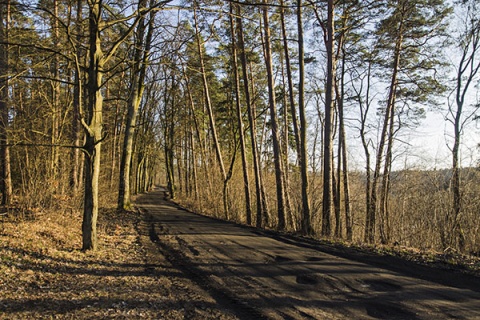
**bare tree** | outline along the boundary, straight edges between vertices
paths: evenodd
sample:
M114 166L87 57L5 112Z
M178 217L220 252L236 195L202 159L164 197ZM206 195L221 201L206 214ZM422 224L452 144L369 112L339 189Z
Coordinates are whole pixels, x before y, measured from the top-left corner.
M469 103L468 98L472 88L479 79L480 61L478 57L480 53L480 7L477 1L463 1L460 8L463 14L463 27L457 40L460 59L457 63L454 90L449 100L448 108L448 116L447 120L453 124L453 146L451 147L452 161L451 195L452 206L450 211L446 216L444 229L451 237L447 237L443 232L442 240L444 247L455 246L462 251L465 245L465 238L462 226L460 220L462 212L462 189L460 169L461 168L460 157L461 136L465 126L472 118L480 107L478 101L472 101L476 104L473 109L466 109Z

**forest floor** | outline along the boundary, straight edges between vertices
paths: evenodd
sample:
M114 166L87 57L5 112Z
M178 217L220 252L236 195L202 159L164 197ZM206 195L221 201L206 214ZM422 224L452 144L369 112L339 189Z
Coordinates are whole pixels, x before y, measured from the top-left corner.
M38 214L34 217L21 218L11 215L0 221L0 319L236 319L227 311L220 309L212 298L168 262L159 252L147 233L139 228L142 216L133 212L118 212L113 208L101 209L98 226L99 250L95 252L81 252L81 220L80 213L73 213L69 210Z
M276 319L422 319L439 318L480 319L480 263L479 258L449 254L420 253L412 251L376 250L353 248L250 228L195 215L164 199L162 190L158 190L137 198L138 211L132 212L118 212L113 208L103 208L99 215L99 250L95 252L81 252L81 215L71 209L20 217L12 215L0 219L0 319L259 319L263 318Z

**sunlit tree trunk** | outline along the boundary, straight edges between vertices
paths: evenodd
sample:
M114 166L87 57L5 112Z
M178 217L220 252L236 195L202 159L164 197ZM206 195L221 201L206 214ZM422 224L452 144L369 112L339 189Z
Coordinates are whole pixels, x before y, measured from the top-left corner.
M297 154L300 158L301 155L300 146L300 133L299 126L297 118L297 111L295 103L294 94L294 89L291 62L288 41L288 37L286 29L285 20L284 7L283 9L284 1L280 0L280 18L282 34L282 39L284 54L286 68L288 89L288 97L290 106L290 110L292 117L293 128L294 130L295 146ZM303 26L302 28L302 42L303 40ZM301 6L299 10L301 16Z
M268 92L269 100L270 120L272 131L272 137L274 158L276 183L278 220L278 228L281 230L285 229L286 225L285 216L285 194L283 176L283 171L281 157L277 116L275 93L275 88L273 70L271 51L271 40L268 11L267 6L263 8L264 35L265 49L264 47L268 84ZM266 0L264 0L264 4L268 4Z
M83 250L97 250L97 228L98 206L98 194L100 167L100 162L102 135L102 114L103 100L101 89L103 75L104 59L104 55L102 50L100 33L102 26L102 4L100 0L95 0L89 3L89 49L88 82L87 89L88 97L87 101L86 120L83 124L86 132L86 139L84 148L85 158L85 172L84 211L82 227Z
M301 187L302 191L302 216L301 223L302 233L306 235L310 235L314 232L311 223L311 218L309 198L308 192L309 192L308 164L307 143L307 126L305 100L305 91L304 87L305 83L304 50L303 25L302 10L303 5L301 0L297 0L297 25L298 37L299 59L299 101L300 133L300 144L299 148L300 154L300 165L302 185Z
M118 208L129 210L131 205L130 201L130 169L132 160L133 144L133 139L135 132L138 111L141 103L145 87L144 81L148 64L154 24L154 11L152 11L150 17L147 34L145 38L145 32L147 28L144 17L140 18L137 28L136 35L136 41L132 73L130 98L128 104L128 113L126 121L126 126L120 166L119 194L118 195ZM139 10L146 7L146 0L142 0L139 4Z
M462 203L461 166L460 155L461 137L465 124L478 110L480 106L478 102L473 111L466 112L465 107L472 86L478 78L480 71L480 60L478 56L480 53L480 6L477 1L471 0L463 2L465 12L464 29L460 36L461 41L458 41L460 53L460 57L456 71L456 80L453 97L453 101L449 102L449 112L453 128L454 138L453 145L451 149L452 159L451 196L451 211L447 214L444 228L448 228L446 232L452 235L446 239L443 235L443 245L445 248L449 246L455 246L463 252L466 240L460 220L463 208Z
M75 27L76 35L75 41L78 45L75 54L74 84L73 99L72 124L71 136L74 146L72 149L70 157L72 163L70 177L70 186L73 194L77 193L79 188L80 174L80 154L79 150L80 142L80 113L81 105L83 102L83 87L81 78L82 76L82 70L80 66L80 63L82 52L80 45L81 41L83 13L83 0L77 0L76 5L76 29Z
M51 149L50 170L51 178L54 180L58 179L59 163L59 148L57 145L59 135L60 123L60 110L59 108L61 95L59 73L60 64L59 63L59 55L54 55L53 62L51 66L52 77L53 79L51 84L52 88L52 100L51 107L52 105L51 141L52 148ZM53 0L53 9L54 15L52 23L52 31L53 47L58 48L60 39L59 34L59 27L58 8L58 0Z
M328 16L326 37L327 59L327 73L325 111L324 145L323 178L323 192L322 215L322 236L330 236L331 232L332 189L333 145L332 137L333 121L334 99L335 63L334 46L334 0L328 0Z
M350 198L350 191L349 170L347 152L347 143L345 126L344 107L344 91L345 83L344 85L345 73L345 52L342 53L342 66L339 92L337 95L337 101L339 128L339 158L341 155L342 163L342 169L344 204L346 237L351 242L353 234L353 225ZM344 49L342 45L342 52ZM340 173L339 178L340 180Z
M230 4L230 29L232 41L232 54L235 89L236 111L237 120L240 143L241 156L242 164L244 185L245 199L246 221L248 225L252 225L252 214L250 194L250 184L249 179L247 158L246 151L245 137L244 135L242 114L240 99L240 83L238 71L237 44L236 40L235 27L233 17L233 6L234 5Z
M10 1L0 4L0 145L0 151L1 173L2 174L0 183L2 195L2 205L9 205L12 200L13 190L12 186L10 160L10 149L8 145L9 110L9 68L8 61L9 57L8 52L10 9Z
M255 180L256 200L256 212L255 223L258 228L262 226L263 217L268 217L266 198L262 183L256 135L256 120L254 109L251 102L250 85L248 74L248 70L244 39L243 25L240 6L237 6L236 11L236 17L238 37L238 43L240 50L240 59L242 67L242 75L244 88L245 100L247 108L251 146Z
M204 62L202 46L197 17L197 4L195 1L194 6L194 18L195 24L196 38L198 53L199 62L205 98L205 106L207 110L211 132L217 160L222 178L223 184L223 196L224 214L227 219L229 218L228 199L228 182L229 180L225 168L221 150L220 145L218 140L218 136L215 121L209 89L206 73Z
M384 153L385 147L389 141L393 143L393 140L389 140L389 132L390 122L394 121L396 92L398 83L397 78L400 65L400 54L403 41L403 21L399 27L398 37L396 42L393 60L393 65L388 98L381 131L379 144L378 145L374 171L371 188L370 208L367 212L364 239L367 243L374 243L375 239L375 233L376 219L378 212L378 187L380 176L381 166L384 159ZM383 188L380 192L387 192ZM391 152L391 148L389 148L389 152Z

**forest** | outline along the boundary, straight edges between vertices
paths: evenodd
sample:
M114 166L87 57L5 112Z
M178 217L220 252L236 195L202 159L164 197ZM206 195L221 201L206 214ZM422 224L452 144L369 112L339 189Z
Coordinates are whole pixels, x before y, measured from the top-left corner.
M97 250L99 208L114 198L120 211L132 209L134 195L149 191L156 185L165 185L170 198L196 212L256 227L355 244L396 246L480 255L480 173L476 158L471 164L463 161L470 151L465 145L466 133L473 133L480 114L480 3L475 0L362 0L225 0L113 0L1 0L0 7L0 181L1 205L6 211L30 214L65 203L82 215L82 250ZM428 157L409 148L409 134L421 129L428 114L441 114L448 154L442 165L411 165L404 159Z

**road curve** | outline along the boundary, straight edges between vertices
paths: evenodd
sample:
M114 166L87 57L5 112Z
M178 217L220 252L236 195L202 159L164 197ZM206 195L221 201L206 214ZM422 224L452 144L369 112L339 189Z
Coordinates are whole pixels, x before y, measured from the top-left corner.
M466 276L402 262L398 259L343 252L315 242L275 234L209 218L189 212L164 199L162 188L138 197L136 204L140 211L145 214L145 224L149 229L150 239L157 244L160 251L177 268L211 295L221 305L241 319L480 319L480 282L478 278Z

